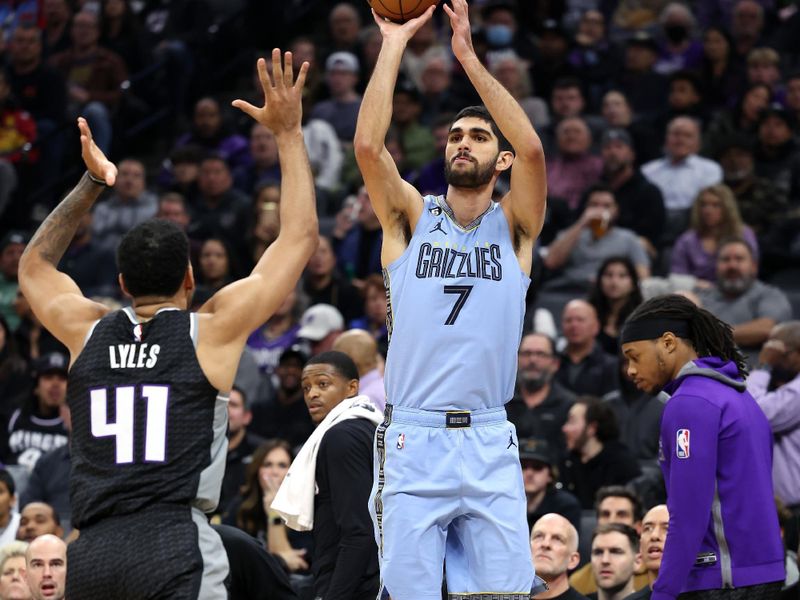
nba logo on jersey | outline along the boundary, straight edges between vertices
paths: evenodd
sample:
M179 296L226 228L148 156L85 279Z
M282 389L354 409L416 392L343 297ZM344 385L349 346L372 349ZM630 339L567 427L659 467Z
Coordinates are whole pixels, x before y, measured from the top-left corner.
M134 328L133 329L133 334L136 342L141 342L142 340L142 328L141 324L136 324Z
M690 457L690 429L680 429L677 431L676 448L676 454L678 459L686 459Z
M404 433L400 433L398 436L397 443L397 449L404 449L405 437Z

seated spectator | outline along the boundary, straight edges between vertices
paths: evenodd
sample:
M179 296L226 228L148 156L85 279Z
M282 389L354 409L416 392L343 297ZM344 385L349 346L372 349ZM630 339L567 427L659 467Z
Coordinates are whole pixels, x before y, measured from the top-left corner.
M380 259L382 240L382 230L365 187L361 185L355 198L346 200L344 208L337 214L333 235L333 247L342 272L350 279L361 280L373 273L382 274L382 267Z
M34 600L25 576L26 568L26 551L29 544L22 542L12 542L0 548L0 598L12 600Z
M792 115L780 104L772 104L762 111L759 122L755 154L756 163L755 167L757 175L771 180L779 190L789 195L791 201L796 203L800 188L800 144L793 138L793 129L795 125Z
M661 245L665 215L663 198L659 189L644 177L636 164L637 157L631 136L625 129L615 128L605 131L602 140L603 180L613 191L619 207L618 226L632 230L637 234L651 258L655 258Z
M271 509L272 502L291 465L292 459L290 448L285 441L277 439L264 442L256 448L252 456L252 461L247 465L244 484L241 489L241 496L233 507L234 511L230 516L234 518L237 527L263 543L269 552L280 557L290 572L308 572L310 555L311 541L309 534L288 529L279 514Z
M366 331L359 329L351 329L341 334L334 343L332 349L348 355L355 364L360 377L359 393L369 398L379 411L384 412L386 401L386 395L383 375L379 367L379 355L375 339Z
M717 277L715 286L701 292L700 296L703 307L725 322L732 325L734 340L751 359L755 358L761 345L766 341L772 328L778 323L789 320L792 315L791 305L783 292L779 289L765 284L757 280L758 267L749 244L743 239L732 238L720 244L717 257Z
M273 132L259 123L254 123L250 131L249 148L250 160L235 167L232 171L235 188L249 196L254 195L256 189L265 184L281 184L281 173L279 161L277 144Z
M158 197L146 188L146 172L144 164L140 160L128 158L119 162L117 180L111 195L106 200L96 203L92 215L92 235L97 244L108 251L115 252L122 236L135 226L155 216L158 209Z
M280 354L275 371L277 383L273 397L268 402L255 404L252 408L253 416L250 429L265 439L281 438L286 440L292 448L297 448L305 442L313 431L313 426L304 403L301 386L301 378L302 370L307 360L307 356L295 348L288 348Z
M641 499L631 490L622 486L608 486L598 490L595 503L597 526L613 523L618 523L631 527L636 531L641 531L643 511ZM570 584L578 591L583 594L588 595L597 591L597 585L590 562L573 573L570 577ZM648 586L648 579L646 571L642 570L635 574L634 588L639 589Z
M617 360L603 351L597 339L600 330L600 326L596 310L591 304L583 300L572 300L566 305L562 314L562 330L567 343L561 357L561 364L554 379L569 390L579 395L592 393L605 394L617 388Z
M560 233L543 254L545 267L552 270L562 269L561 273L545 283L544 289L554 290L559 289L581 292L587 292L593 283L599 268L604 260L611 257L628 257L635 266L640 278L647 278L650 274L650 260L637 235L632 231L616 225L619 209L613 192L608 187L598 184L588 189L585 209L575 224Z
M759 355L759 366L751 372L746 381L747 388L766 415L774 434L773 461L773 483L776 495L787 505L792 507L796 520L800 501L800 463L797 450L800 439L800 321L781 322L773 328Z
M597 593L587 596L593 600L622 600L635 592L634 575L641 562L639 554L639 537L637 531L628 526L616 523L610 523L598 527L593 536L591 555L591 564L598 588Z
M320 236L319 243L316 251L309 261L305 271L303 288L308 297L311 304L326 304L333 305L348 322L361 316L363 311L363 302L356 288L343 276L337 268L338 258L334 251L331 240L325 236Z
M311 167L314 174L315 184L317 189L327 195L338 195L341 185L341 171L344 158L340 142L332 125L326 121L316 118L311 118L311 93L304 93L303 102L303 122L302 131ZM306 89L308 89L308 79L306 79Z
M20 514L20 524L17 535L18 540L29 543L38 537L43 535L50 534L60 538L63 534L63 529L60 523L60 519L58 514L52 506L42 502L31 502L23 507Z
M558 126L563 120L571 118L580 118L589 130L589 146L596 150L592 143L596 144L599 140L605 125L602 118L587 114L587 105L582 82L575 77L567 76L556 80L550 95L551 107L551 122L547 127L536 126L547 155L554 153L557 147ZM539 87L539 93L543 95L544 91ZM534 77L539 69L534 70Z
M360 68L358 58L350 52L341 51L332 53L325 61L325 80L331 95L330 99L317 103L312 110L310 116L314 119L321 119L329 123L335 130L339 139L342 143L351 144L355 134L356 122L362 99L356 90L359 79Z
M17 502L15 481L9 472L4 469L0 469L0 549L15 540L20 520L20 514L15 510Z
M749 85L732 110L719 111L710 123L707 131L704 136L703 149L703 154L712 157L718 155L724 142L734 134L743 138L751 143L755 142L761 112L770 104L771 94L769 86L759 83Z
M431 133L436 137L435 127L437 122L444 116L451 116L458 112L467 103L453 87L453 60L448 53L439 51L423 58L419 84L422 102L422 111L419 119L422 124L432 128ZM434 157L441 157L441 152L437 150ZM452 118L448 118L448 124L452 122Z
M785 90L782 84L782 77L780 69L781 58L777 51L773 48L763 47L758 47L750 51L747 56L746 67L747 80L749 84L761 83L767 85L770 90L770 96L783 105L785 97Z
M277 238L280 232L280 185L272 183L261 185L256 191L254 205L255 221L252 225L248 238L250 249L250 259L257 263L266 250Z
M625 46L623 67L616 75L614 83L616 87L622 91L633 108L635 114L643 116L650 116L655 114L663 108L668 91L668 82L667 77L653 70L658 58L658 44L646 30L638 29L625 41Z
M334 342L344 330L344 320L340 312L333 306L329 304L315 304L308 308L303 314L300 320L300 329L296 335L300 339L310 343L310 355L313 356L331 350Z
M732 135L720 145L718 159L724 174L724 182L733 192L743 222L749 226L757 236L762 237L774 226L783 221L789 209L787 192L781 190L770 180L756 175L753 144L742 136Z
M532 558L536 567L536 574L545 580L549 589L534 596L536 600L543 599L566 600L585 600L585 596L578 593L569 585L568 572L572 570L579 564L580 556L578 552L578 529L560 514L548 513L541 517L533 527L530 538Z
M218 505L218 509L224 514L230 503L238 494L240 488L245 484L245 470L251 462L254 451L265 441L247 429L252 420L252 413L249 400L244 392L234 384L229 394L228 409L228 444L225 470Z
M720 183L722 179L722 170L716 162L697 156L700 146L700 126L698 122L688 117L678 116L668 123L664 157L647 163L642 168L642 173L661 190L667 212L666 243L672 243L688 224L690 208L700 190L706 187Z
M702 43L695 38L696 26L696 20L690 9L684 5L677 2L670 2L664 7L659 16L658 23L664 35L661 45L660 57L654 68L656 72L669 75L681 70L698 68L701 64L702 50Z
M20 323L20 317L14 307L19 286L17 278L19 261L28 241L26 236L21 231L11 231L4 234L0 242L0 316L4 317L11 330L15 331Z
M663 551L669 527L669 513L666 505L662 504L653 507L645 515L642 521L642 528L640 538L639 550L644 568L646 569L649 581L649 585L627 597L626 600L650 600L652 592L652 587L659 573Z
M537 129L546 127L551 123L547 103L542 99L533 95L533 91L527 64L512 50L493 53L489 67L490 71L497 81L501 83L520 105L531 122Z
M2 461L7 464L16 464L26 467L30 472L43 453L68 443L67 431L60 414L60 408L66 401L68 366L68 358L65 354L51 353L43 356L34 362L35 383L32 393L22 406L13 413L7 424L8 435L3 448Z
M93 213L87 212L82 218L71 242L58 266L59 270L64 272L74 280L85 296L90 297L105 297L110 298L119 297L120 292L117 280L118 273L115 252L117 247L111 248L102 246L96 242L93 231Z
M189 204L195 203L199 195L198 184L201 163L207 152L198 146L187 145L175 148L163 162L162 169L158 177L159 188L164 192L172 192L180 194Z
M795 71L786 78L786 107L792 115L795 125L795 131L800 125L800 71Z
M620 432L619 440L631 450L641 465L655 466L658 458L661 416L664 409L664 402L658 397L639 390L627 375L627 359L620 353L618 364L619 388L604 395L601 400L613 410Z
M569 61L575 70L578 78L587 86L587 104L594 109L599 106L603 94L608 88L608 83L621 66L621 56L616 45L609 41L605 15L599 10L581 7L581 13L574 38L574 45L569 55Z
M562 516L574 527L580 527L581 513L580 504L575 496L567 491L557 487L558 477L557 460L551 448L545 440L540 438L520 438L520 460L527 503L527 518L529 528L533 527L545 514L556 513Z
M174 150L188 146L200 148L211 154L218 156L226 162L231 171L238 167L249 163L251 158L248 153L248 144L246 138L231 130L231 126L226 117L219 102L215 99L210 97L202 97L195 103L193 112L191 130L177 139Z
M556 352L554 340L546 335L534 332L527 334L522 337L518 353L517 379L514 396L506 407L508 418L515 426L517 435L522 438L537 438L547 442L557 464L566 451L561 427L566 420L568 411L575 399L575 394L553 378L560 367L560 358Z
M420 167L416 178L412 183L422 195L445 195L448 187L445 174L445 151L449 134L450 125L453 121L453 113L444 113L431 124L431 131L434 137L435 157L428 163Z
M15 332L15 341L21 355L26 361L31 362L53 352L66 355L68 351L66 347L49 332L41 323L33 312L29 303L18 288L14 306L15 311L19 318L19 325Z
M8 75L4 71L0 71L0 117L3 127L0 131L0 156L9 163L18 167L24 162L37 162L39 153L37 149L29 147L37 141L37 131L36 124L31 114L20 108L18 99L13 95ZM7 205L0 202L0 216Z
M764 7L759 0L739 0L731 6L718 1L711 5L720 10L721 6L723 14L730 17L722 22L728 26L734 41L733 47L737 59L744 61L750 51L762 42L766 23L764 11Z
M299 323L300 318L308 305L308 299L299 287L289 293L272 317L261 327L252 333L247 340L247 346L253 353L259 368L265 376L272 379L282 353L297 343L297 332L300 328Z
M26 553L26 579L34 600L64 600L65 595L67 568L67 544L61 539L49 533L36 538L29 543Z
M373 444L376 428L382 417L366 397L358 396L359 382L356 366L344 353L332 351L313 356L303 370L302 383L305 402L317 428L301 451L272 504L292 528L312 531L314 542L313 564L314 594L318 597L335 597L338 592L344 597L367 598L371 594L378 597L380 584L377 547L368 507L373 478Z
M604 351L613 356L619 354L619 335L621 327L627 317L643 300L639 284L639 278L636 268L628 257L611 257L603 261L598 270L593 288L589 296L589 301L596 310L601 329L596 339Z
M212 237L205 240L200 248L199 259L199 268L196 275L196 281L199 287L203 287L207 292L214 293L237 278L238 270L235 266L235 258L232 254L228 244L223 238Z
M597 398L586 396L578 398L570 409L567 421L562 428L564 433L568 452L561 471L561 480L567 490L576 495L584 509L591 509L594 505L596 493L603 486L626 484L641 473L638 463L628 448L618 441L619 432L613 411Z
M139 24L138 15L134 10L133 3L129 0L108 0L103 3L100 18L101 33L100 44L118 54L123 60L131 73L137 74L148 64L151 59L142 30Z
M45 23L43 30L43 34L45 50L45 55L49 56L68 49L70 44L70 26L73 16L73 7L65 0L48 0L44 3L43 12Z
M74 117L82 116L86 119L91 129L94 142L106 154L110 152L112 136L112 117L117 108L122 97L122 82L128 78L127 68L121 57L112 51L98 45L100 33L99 17L96 13L83 9L73 17L70 28L71 43L69 48L52 56L49 60L50 64L60 71L67 83L69 113Z
M71 465L70 460L70 444L64 444L43 454L37 462L20 497L19 506L26 506L32 503L43 503L52 507L54 512L58 514L60 524L66 536L72 531L71 518L70 488L69 483ZM60 414L67 432L71 432L71 413L68 405L64 402L60 409Z
M580 116L566 117L555 126L557 156L547 162L547 170L548 192L566 200L570 208L575 212L579 207L580 201L585 191L599 180L602 169L602 159L590 152L592 141L591 133L586 123Z
M701 190L691 209L690 229L678 238L671 254L671 273L685 274L693 276L709 285L716 280L716 270L717 252L721 241L732 238L741 238L747 242L752 252L754 261L758 262L758 244L754 232L742 220L733 194L729 188L722 183Z
M706 84L706 92L705 99L710 109L715 110L730 108L731 104L739 97L744 86L745 76L733 54L733 41L727 29L720 25L711 25L703 30L703 56L699 71L702 79Z
M387 315L388 309L386 298L386 290L383 276L376 274L366 276L361 291L363 295L363 307L364 317L352 320L349 325L352 328L362 329L368 332L376 341L380 353L385 356L388 349Z
M421 124L419 120L422 110L422 99L418 90L409 79L401 79L395 88L393 96L392 125L396 133L405 158L404 165L409 171L414 171L434 158L435 154L434 140L429 128Z

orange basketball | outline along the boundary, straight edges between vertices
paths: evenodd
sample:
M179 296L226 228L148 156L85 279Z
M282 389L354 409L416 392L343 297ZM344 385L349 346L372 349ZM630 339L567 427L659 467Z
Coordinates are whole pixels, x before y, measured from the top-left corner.
M371 7L378 15L398 23L402 23L423 14L431 5L436 5L440 0L368 0Z

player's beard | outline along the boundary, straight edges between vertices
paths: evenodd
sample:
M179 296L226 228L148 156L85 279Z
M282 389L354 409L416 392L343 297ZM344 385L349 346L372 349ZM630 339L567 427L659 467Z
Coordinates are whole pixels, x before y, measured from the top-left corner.
M445 177L448 184L456 188L476 189L484 186L490 183L495 171L496 158L484 165L477 163L473 163L473 169L458 171L453 170L453 161L445 161Z

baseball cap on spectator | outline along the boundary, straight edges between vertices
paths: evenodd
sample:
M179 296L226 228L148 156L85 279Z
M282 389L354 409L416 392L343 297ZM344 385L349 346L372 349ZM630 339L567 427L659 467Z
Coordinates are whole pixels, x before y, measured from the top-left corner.
M792 115L784 106L777 102L773 102L763 109L761 111L759 115L759 124L763 123L769 116L775 116L783 120L791 130L794 126L794 120Z
M4 235L0 241L0 253L8 246L14 244L26 244L28 240L25 234L19 231L10 231Z
M619 141L631 147L633 147L632 139L629 133L623 128L610 128L603 133L602 140L602 145L604 146L613 141Z
M345 71L357 74L359 73L360 69L358 58L352 53L344 51L338 51L340 52L335 52L328 57L325 64L326 71Z
M301 327L297 334L297 338L307 339L313 342L318 342L333 332L344 330L344 320L338 309L331 305L327 304L317 304L308 308L303 314L300 321Z
M536 461L552 467L554 463L553 454L547 441L541 438L524 438L519 440L520 445L519 450L520 461Z
M47 374L58 373L67 378L69 362L67 356L58 352L51 352L41 356L33 362L33 371L36 378Z
M637 30L633 35L628 38L626 44L629 46L637 46L649 48L655 52L658 52L658 46L654 38L650 34L650 33L644 30Z

